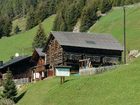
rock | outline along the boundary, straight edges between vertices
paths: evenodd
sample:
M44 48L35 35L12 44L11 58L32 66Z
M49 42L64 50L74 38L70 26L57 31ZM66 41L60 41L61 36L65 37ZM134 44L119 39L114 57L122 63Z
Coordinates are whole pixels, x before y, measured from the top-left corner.
M130 59L131 58L136 58L140 56L140 54L139 50L131 50L128 55Z

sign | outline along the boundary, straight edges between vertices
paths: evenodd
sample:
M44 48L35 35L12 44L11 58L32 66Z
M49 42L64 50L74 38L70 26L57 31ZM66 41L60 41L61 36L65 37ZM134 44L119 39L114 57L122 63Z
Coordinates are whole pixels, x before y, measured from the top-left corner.
M56 76L70 76L70 67L56 67Z

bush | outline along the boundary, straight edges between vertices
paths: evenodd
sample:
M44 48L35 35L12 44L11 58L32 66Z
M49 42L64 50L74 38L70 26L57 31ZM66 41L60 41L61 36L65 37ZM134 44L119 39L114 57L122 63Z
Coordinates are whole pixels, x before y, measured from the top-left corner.
M3 98L1 99L0 100L0 105L15 105L15 104L12 100L4 98Z

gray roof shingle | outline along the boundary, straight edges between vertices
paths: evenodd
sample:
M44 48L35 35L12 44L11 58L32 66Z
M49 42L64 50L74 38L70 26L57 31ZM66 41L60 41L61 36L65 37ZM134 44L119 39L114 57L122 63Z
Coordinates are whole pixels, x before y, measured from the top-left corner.
M23 60L31 57L32 56L18 56L20 57L16 57L6 62L1 66L0 65L0 69L2 69L11 65L15 63L19 62Z
M40 55L38 56L45 56L45 53L41 51L43 51L43 48L35 48L36 52Z
M111 35L104 34L90 33L86 33L82 32L84 33L80 32L82 33L66 32L51 32L51 33L56 39L60 45L65 46L72 46L77 47L92 48L102 49L113 50L118 50L123 51L123 48L119 42Z

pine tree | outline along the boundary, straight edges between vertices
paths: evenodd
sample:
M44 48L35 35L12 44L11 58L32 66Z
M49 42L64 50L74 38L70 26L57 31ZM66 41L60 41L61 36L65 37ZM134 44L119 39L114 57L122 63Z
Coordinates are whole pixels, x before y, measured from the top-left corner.
M36 19L36 15L35 11L33 7L31 7L29 12L27 16L26 30L28 30L32 28L38 24L37 20Z
M95 21L96 22L98 18L97 14L98 8L98 1L92 1L94 2L89 2L89 4L88 5L84 7L81 17L81 22L80 31L83 32L87 31L94 23L95 25Z
M10 35L10 33L12 29L12 20L7 16L5 17L3 18L5 18L5 22L3 28L4 36L5 36L9 37Z
M37 32L35 37L34 38L32 45L33 48L44 48L47 41L47 39L43 28L41 24L39 24L39 28Z
M13 80L13 76L11 71L8 70L6 74L6 79L4 81L3 88L4 86L3 92L3 96L2 94L3 98L10 99L15 101L15 96L17 95L17 91L16 86Z
M61 1L58 7L60 7L57 12L57 14L56 18L54 22L53 30L56 31L73 31L74 26L76 25L77 21L81 14L83 8L85 4L85 1L87 0L75 0L67 1L69 0L65 1L67 0L62 0L62 3Z
M11 19L7 16L0 16L0 38L3 36L10 36L10 33L12 29L12 23Z
M101 3L101 12L104 13L109 12L107 11L111 10L113 3L109 0L102 0Z

